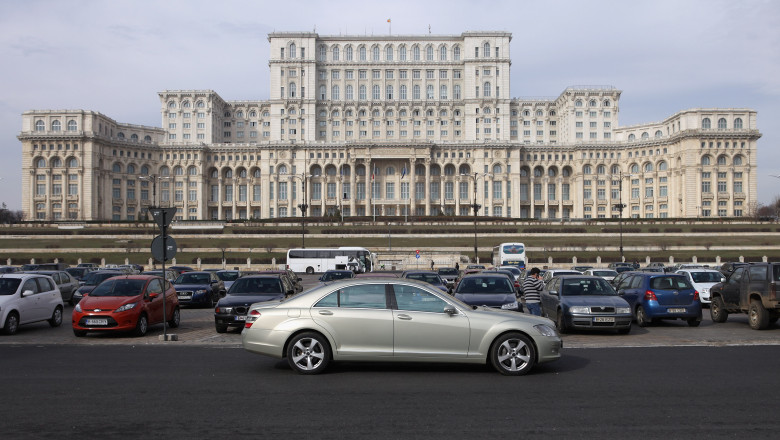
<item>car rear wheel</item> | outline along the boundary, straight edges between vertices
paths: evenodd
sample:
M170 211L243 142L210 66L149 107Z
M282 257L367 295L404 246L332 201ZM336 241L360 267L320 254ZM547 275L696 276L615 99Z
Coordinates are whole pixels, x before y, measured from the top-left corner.
M648 318L644 309L642 306L638 306L636 310L636 320L637 324L641 327L647 327L651 322L652 321Z
M3 333L8 334L6 335L11 335L15 334L18 330L19 322L19 315L15 312L11 312L7 317L3 329Z
M536 361L536 355L534 346L532 342L527 336L520 333L508 333L495 340L490 351L490 359L492 364L497 371L504 375L518 376L528 373L533 367Z
M762 330L767 328L769 324L769 314L760 301L756 299L752 299L750 304L748 312L749 319L749 323L752 328L758 330Z
M712 321L720 323L726 322L728 316L728 312L725 308L724 302L720 296L717 296L712 299L710 306L710 313Z
M51 327L58 327L62 324L63 312L61 307L57 306L53 312L51 317L48 321Z
M145 314L141 314L138 319L136 327L134 331L134 335L140 337L145 335L148 329L148 319Z
M179 327L180 323L180 308L176 307L173 312L171 319L168 322L168 326L172 328L176 328Z
M331 354L329 344L326 338L320 334L312 332L307 332L295 336L288 344L287 353L288 362L292 369L301 374L318 374L325 370L329 363Z
M313 274L314 272L314 271L313 267L307 267L306 269L306 273L309 274Z

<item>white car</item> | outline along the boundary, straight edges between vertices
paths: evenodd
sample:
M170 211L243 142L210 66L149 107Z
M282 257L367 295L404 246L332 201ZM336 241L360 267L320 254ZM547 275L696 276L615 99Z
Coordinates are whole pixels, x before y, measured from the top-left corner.
M600 277L606 280L611 282L618 274L615 270L609 269L589 269L585 271L584 270L583 275L596 276Z
M547 269L543 276L542 280L545 284L554 277L560 275L582 275L582 273L578 271L569 269Z
M61 326L63 316L63 303L61 294L54 281L50 276L26 273L0 274L0 321L3 333L10 335L17 333L19 325L48 320L49 324L53 327Z
M688 280L699 293L700 300L702 304L707 304L711 303L710 291L712 286L718 283L725 281L723 274L716 270L700 268L690 268L676 271L675 273L685 275Z

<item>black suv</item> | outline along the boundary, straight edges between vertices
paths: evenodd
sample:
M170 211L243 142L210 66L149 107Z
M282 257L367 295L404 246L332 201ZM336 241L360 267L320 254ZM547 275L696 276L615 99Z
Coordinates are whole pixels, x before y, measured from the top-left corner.
M747 313L751 328L759 330L764 329L777 322L780 317L780 298L777 291L777 285L780 280L780 263L751 263L736 267L725 282L714 285L711 289L711 301L710 310L712 321L721 323L726 321L729 313Z
M215 308L215 325L217 333L225 333L230 326L243 327L246 321L248 311L253 303L269 301L280 301L295 294L295 288L286 274L264 274L260 275L243 276L234 281L225 297L220 299Z

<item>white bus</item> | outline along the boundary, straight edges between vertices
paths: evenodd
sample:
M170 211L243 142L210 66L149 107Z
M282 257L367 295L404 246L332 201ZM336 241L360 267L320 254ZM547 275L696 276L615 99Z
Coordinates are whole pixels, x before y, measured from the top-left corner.
M368 249L360 247L341 247L337 248L297 248L288 250L287 254L286 267L297 273L304 272L310 274L324 272L328 270L352 270L357 273L372 271L375 254L372 254Z
M503 243L493 248L492 255L493 264L495 267L504 266L514 266L522 270L525 270L527 263L527 256L524 244L522 243Z

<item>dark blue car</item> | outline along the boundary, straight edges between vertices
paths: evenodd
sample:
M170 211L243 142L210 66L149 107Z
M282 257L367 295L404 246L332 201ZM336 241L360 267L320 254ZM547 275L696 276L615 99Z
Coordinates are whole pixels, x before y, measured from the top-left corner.
M702 317L702 308L698 293L683 275L667 273L655 273L637 272L632 275L623 279L617 287L618 293L630 304L635 320L639 326L644 327L660 319L681 319L686 321L688 325L694 327L700 324Z
M458 284L454 292L454 297L467 304L475 306L485 306L493 308L516 311L520 311L519 304L517 300L515 288L507 276L500 274L481 273L470 274L463 277Z
M541 294L541 303L543 315L555 321L557 327L562 334L571 329L614 329L623 335L630 332L632 317L631 309L628 303L618 295L610 284L601 277L595 276L562 275L555 277L549 281Z
M202 271L198 272L197 271L181 273L173 283L178 296L179 305L193 305L205 307L213 307L216 302L225 294L224 282L213 272Z
M239 278L233 283L226 296L219 301L215 309L215 324L217 333L225 333L229 327L234 326L244 327L250 306L254 303L272 301L280 301L295 294L294 288L282 275L257 275L255 276L246 276Z
M450 289L445 281L441 277L437 272L424 270L415 270L411 271L406 271L401 274L401 278L405 278L412 279L425 282L430 284L436 287L446 293L450 293Z

